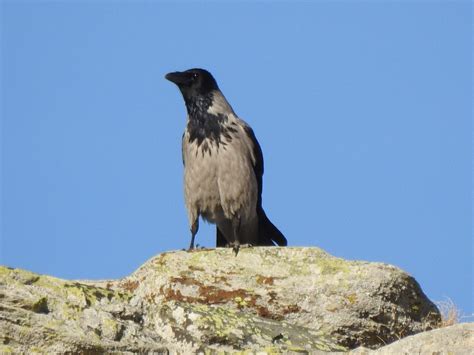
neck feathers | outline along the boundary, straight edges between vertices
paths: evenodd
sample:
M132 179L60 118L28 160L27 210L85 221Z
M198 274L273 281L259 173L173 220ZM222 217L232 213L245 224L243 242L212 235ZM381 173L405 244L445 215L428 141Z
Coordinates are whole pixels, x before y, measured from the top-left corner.
M233 109L220 91L216 90L204 96L199 96L186 102L188 116L187 129L189 133L189 143L196 141L199 148L205 141L204 147L215 144L218 148L220 144L226 145L225 142L229 136L229 126L228 128L229 115L234 114Z

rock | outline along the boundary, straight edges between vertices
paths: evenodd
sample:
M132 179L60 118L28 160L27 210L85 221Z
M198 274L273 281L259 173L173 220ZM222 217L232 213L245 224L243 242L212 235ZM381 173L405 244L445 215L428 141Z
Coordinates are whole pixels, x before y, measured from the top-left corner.
M440 316L438 310L426 297L415 280L400 269L386 264L343 260L332 256L316 248L259 248L241 248L237 257L228 249L197 250L192 252L183 251L164 253L151 259L130 276L121 280L101 281L69 281L4 267L0 267L0 351L31 352L36 350L44 352L163 352L234 351L238 350L317 353L353 349L359 346L376 348L406 336L438 327Z
M162 339L141 324L141 310L130 305L131 294L126 291L111 290L70 281L61 280L53 277L37 275L23 270L0 267L0 353L17 352L27 353L36 352L48 353L83 352L101 352L110 350L129 351L161 351L167 349L162 345Z
M400 355L423 354L429 355L452 354L460 355L467 354L472 354L474 350L474 323L460 323L452 326L425 332L410 336L383 347L376 350L372 350L359 348L349 353L363 355L368 354L372 355L383 354L396 354Z

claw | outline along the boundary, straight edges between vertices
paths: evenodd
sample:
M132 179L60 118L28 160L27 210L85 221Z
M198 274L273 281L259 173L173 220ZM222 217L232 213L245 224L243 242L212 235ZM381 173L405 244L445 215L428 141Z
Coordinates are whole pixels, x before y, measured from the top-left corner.
M233 249L232 247L233 252L234 250L235 256L237 256L240 248L240 245L238 244L234 244Z

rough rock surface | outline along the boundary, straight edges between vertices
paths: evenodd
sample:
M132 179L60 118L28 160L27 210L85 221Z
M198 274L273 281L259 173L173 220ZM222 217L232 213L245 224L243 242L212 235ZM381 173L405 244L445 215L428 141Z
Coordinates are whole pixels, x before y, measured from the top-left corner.
M452 326L412 335L376 350L363 349L359 348L350 354L366 355L364 354L377 355L389 354L406 355L418 354L431 355L451 354L462 355L474 354L474 323L460 323Z
M83 352L87 351L160 352L233 351L237 350L264 351L309 351L315 353L322 351L342 351L360 346L377 348L408 335L436 328L440 319L438 310L426 297L415 280L400 269L386 264L343 260L332 256L316 248L242 248L236 258L230 249L220 249L170 252L159 255L148 261L133 274L121 280L95 282L87 281L68 281L11 268L0 267L0 351Z

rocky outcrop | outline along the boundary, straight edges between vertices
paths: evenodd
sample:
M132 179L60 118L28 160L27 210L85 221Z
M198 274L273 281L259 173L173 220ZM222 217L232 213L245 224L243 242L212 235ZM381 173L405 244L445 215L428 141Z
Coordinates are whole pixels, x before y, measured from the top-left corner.
M358 348L350 354L367 355L381 355L386 354L409 355L415 354L434 355L448 354L465 355L472 354L474 350L474 323L464 323L417 334L400 340L376 350Z
M357 347L376 348L412 334L435 328L440 320L439 311L426 297L415 280L403 271L387 264L345 260L333 257L317 248L242 248L237 257L228 249L221 249L169 252L154 257L125 279L96 282L90 281L69 281L4 267L0 267L0 352L10 351L77 352L97 351L148 352L203 352L244 350L259 351L343 351Z

